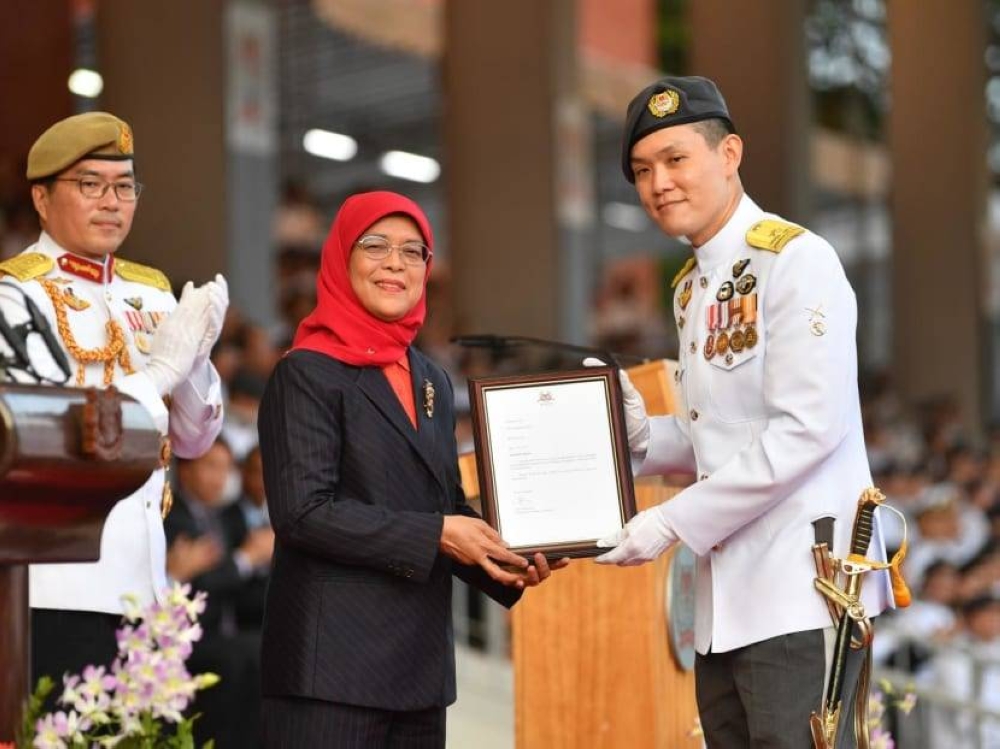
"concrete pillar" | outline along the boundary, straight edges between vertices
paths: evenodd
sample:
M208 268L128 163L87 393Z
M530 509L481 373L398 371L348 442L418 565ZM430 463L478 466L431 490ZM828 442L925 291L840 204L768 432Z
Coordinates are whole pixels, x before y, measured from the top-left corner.
M593 209L587 118L579 105L576 66L575 3L571 0L508 0L504 2L451 0L445 8L446 52L443 67L445 106L445 167L457 325L461 332L490 332L582 341L590 271L589 240Z
M699 0L688 4L691 29L690 73L711 78L720 87L738 131L745 142L744 159L741 173L746 190L761 207L795 221L808 223L810 207L809 192L810 162L808 150L811 116L806 65L804 24L806 15L806 0L736 0Z
M904 395L915 400L948 393L958 398L966 424L979 426L984 413L987 368L984 301L988 278L983 234L987 180L987 125L984 110L986 20L982 4L930 0L916 4L907 0L889 0L888 28L892 55L891 78L892 101L888 132L893 176L890 204L892 218L893 374Z
M267 4L218 0L176 0L172 2L138 3L128 0L102 0L97 6L97 47L105 88L100 105L130 122L135 132L137 176L146 185L132 233L122 251L128 257L162 268L177 286L188 278L201 283L220 271L230 277L232 301L255 320L266 323L273 319L272 264L269 223L277 194L275 161L268 148L254 150L254 138L233 137L233 108L243 105L231 85L241 52L238 40L233 45L232 11ZM265 72L265 85L274 85Z

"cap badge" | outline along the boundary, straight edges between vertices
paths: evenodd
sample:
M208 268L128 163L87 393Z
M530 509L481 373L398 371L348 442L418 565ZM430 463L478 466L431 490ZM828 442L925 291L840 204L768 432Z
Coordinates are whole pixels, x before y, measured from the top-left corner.
M127 124L122 123L119 130L118 145L119 152L123 154L131 154L133 151L133 136L131 128Z
M652 95L648 103L648 108L652 115L659 118L664 117L677 111L679 107L680 101L679 95L675 90L668 90Z

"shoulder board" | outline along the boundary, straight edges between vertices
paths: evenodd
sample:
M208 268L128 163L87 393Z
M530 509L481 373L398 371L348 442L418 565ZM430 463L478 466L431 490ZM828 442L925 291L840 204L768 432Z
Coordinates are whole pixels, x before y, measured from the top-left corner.
M686 262L679 272L674 277L671 283L671 288L676 287L679 282L690 272L696 263L695 257L690 257Z
M776 219L767 219L756 222L747 232L745 238L747 245L776 253L780 253L788 242L804 233L805 229L799 226Z
M130 261L116 258L114 267L116 274L126 280L131 281L158 288L164 291L171 291L170 281L164 273L154 268Z
M0 264L0 275L11 275L21 282L25 282L46 274L55 267L55 261L44 253L22 253L1 263Z

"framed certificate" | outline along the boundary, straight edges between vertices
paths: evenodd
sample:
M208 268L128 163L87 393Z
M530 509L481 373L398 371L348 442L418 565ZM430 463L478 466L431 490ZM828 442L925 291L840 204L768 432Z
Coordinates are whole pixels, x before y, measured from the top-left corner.
M635 498L618 375L612 366L564 372L470 379L469 387L480 493L485 518L515 553L529 555L539 551L552 558L594 556L607 550L597 548L596 541L620 529L635 515Z

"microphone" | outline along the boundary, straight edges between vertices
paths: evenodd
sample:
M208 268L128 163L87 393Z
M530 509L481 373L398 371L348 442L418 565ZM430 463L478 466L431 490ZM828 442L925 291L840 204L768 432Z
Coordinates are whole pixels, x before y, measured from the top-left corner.
M0 336L6 343L14 354L14 359L11 363L17 368L27 368L30 364L30 362L25 342L9 323L3 313L2 309L0 309Z
M37 306L29 296L25 295L24 299L34 330L40 334L52 358L63 373L67 380L71 375L71 369L65 353L53 334L47 319L41 313Z
M638 364L648 362L647 358L629 354L616 353L605 349L525 336L504 336L492 334L471 334L454 336L450 339L451 343L464 347L475 348L488 348L496 352L502 351L510 347L521 346L535 346L545 349L569 352L597 357L609 364L621 368L623 360Z

